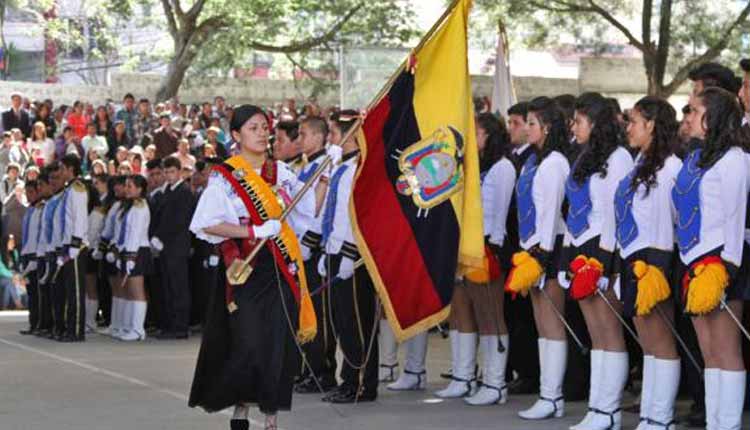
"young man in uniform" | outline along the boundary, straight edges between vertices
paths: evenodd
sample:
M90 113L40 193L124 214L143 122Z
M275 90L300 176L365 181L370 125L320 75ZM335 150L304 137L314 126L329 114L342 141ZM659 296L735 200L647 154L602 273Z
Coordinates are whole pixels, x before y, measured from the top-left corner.
M40 223L43 204L38 204L41 199L38 187L38 182L32 180L25 183L25 191L29 206L25 214L22 222L21 251L21 271L27 280L28 305L29 313L29 328L25 330L20 331L20 334L27 335L35 334L37 330L41 328L40 314L41 308L40 303L41 299L37 279L37 270L38 264L36 260L36 251L37 241L40 229Z

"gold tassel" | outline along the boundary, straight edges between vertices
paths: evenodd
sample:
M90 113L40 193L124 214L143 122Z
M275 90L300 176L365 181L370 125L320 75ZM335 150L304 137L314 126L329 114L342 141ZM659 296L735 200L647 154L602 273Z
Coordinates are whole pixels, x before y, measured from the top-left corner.
M637 260L633 266L633 272L637 280L637 293L635 305L636 307L636 314L639 316L644 316L649 314L654 306L670 297L671 292L669 284L661 269L656 266L648 264L641 260Z
M725 289L728 285L729 281L729 275L724 265L720 263L710 263L706 264L697 264L693 270L694 276L690 281L687 294L686 311L693 314L701 315L709 313L715 309L720 303Z
M507 279L506 286L506 290L516 294L520 293L525 294L530 289L537 284L543 273L543 268L536 259L527 252L523 251L514 254L512 260L513 268Z

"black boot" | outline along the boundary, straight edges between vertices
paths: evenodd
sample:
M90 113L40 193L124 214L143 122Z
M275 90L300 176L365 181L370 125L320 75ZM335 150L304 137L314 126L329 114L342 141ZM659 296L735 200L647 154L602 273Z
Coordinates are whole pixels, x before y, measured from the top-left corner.
M246 419L232 419L230 422L230 430L249 430L249 421Z

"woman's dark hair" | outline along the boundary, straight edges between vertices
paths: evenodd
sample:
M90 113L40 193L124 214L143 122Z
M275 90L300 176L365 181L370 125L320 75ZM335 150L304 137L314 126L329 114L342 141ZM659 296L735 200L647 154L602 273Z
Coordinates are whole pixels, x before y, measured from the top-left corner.
M249 105L245 104L247 105L242 105L236 108L230 124L230 131L239 131L241 128L249 119L258 114L260 114L267 118L264 111L260 107L253 105Z
M705 107L705 115L703 120L706 125L706 134L703 144L703 150L697 165L702 168L709 168L717 161L733 146L738 146L744 149L748 148L748 136L742 129L742 123L743 111L736 95L718 87L709 87L700 93L699 97Z
M480 172L488 171L495 163L504 157L508 156L510 152L510 137L503 121L497 118L493 113L481 113L477 118L477 127L481 127L487 135L487 139L485 147L482 153L480 153Z
M657 172L664 166L665 161L674 151L678 143L678 134L679 124L676 118L676 112L672 105L665 100L654 96L646 96L636 103L633 110L638 111L645 120L654 122L653 137L650 144L637 168L631 184L631 189L636 189L641 184L645 185L647 195L656 183Z
M566 156L568 151L569 143L569 135L568 126L564 112L554 100L548 97L537 97L530 102L528 106L528 112L533 113L540 122L543 127L546 127L547 132L542 150L538 152L537 165L552 152L557 151Z
M620 146L624 143L624 137L614 109L612 103L598 93L583 93L576 102L576 112L588 117L592 127L589 139L574 165L572 176L576 182L582 183L589 177L597 173L606 176L608 166L607 161L610 155Z
M134 183L135 186L141 189L139 198L145 198L147 194L147 186L148 186L146 178L144 176L136 174L137 175L131 175L126 177L126 180L129 180ZM132 207L135 200L129 198L124 200L123 205L123 209L120 216L122 220Z

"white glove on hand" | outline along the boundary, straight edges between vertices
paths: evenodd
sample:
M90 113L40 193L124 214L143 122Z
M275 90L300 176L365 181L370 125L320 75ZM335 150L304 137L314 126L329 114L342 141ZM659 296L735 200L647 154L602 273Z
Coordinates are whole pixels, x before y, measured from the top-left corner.
M216 255L211 255L208 259L208 265L211 267L217 267L219 263L219 257Z
M324 277L328 276L327 275L326 255L322 255L319 260L317 265L317 269L320 276Z
M570 281L567 278L567 273L563 271L559 271L557 276L557 280L560 285L563 289L569 289L570 285Z
M135 267L135 261L129 260L126 261L125 270L127 275L130 275L134 269Z
M26 266L24 270L25 273L29 273L35 271L37 268L37 262L32 260Z
M122 263L120 259L117 259L114 264L118 271L122 269Z
M101 260L103 256L101 251L97 249L96 249L94 250L93 250L91 255L93 260L99 261Z
M343 155L343 150L341 146L332 144L328 146L327 151L328 156L330 157L333 165L340 163Z
M112 264L116 263L116 259L117 260L114 253L112 252L107 252L105 258L108 263Z
M80 253L80 249L76 247L70 247L68 251L68 252L70 259L74 260L78 257Z
M56 265L59 267L63 266L65 262L64 258L62 256L58 256L56 259Z
M354 261L347 257L343 257L339 268L339 272L337 277L343 280L348 279L352 277L354 273Z
M150 239L150 244L153 249L157 251L162 251L164 247L164 246L161 240L157 237L154 237Z
M275 236L279 234L281 230L281 222L278 220L272 219L260 225L253 226L253 233L256 239L264 239L269 238Z
M44 265L44 270L38 280L39 283L46 283L49 272L49 265L47 264Z
M604 292L608 289L609 285L609 278L601 276L597 282L597 286L600 291Z

